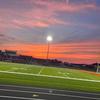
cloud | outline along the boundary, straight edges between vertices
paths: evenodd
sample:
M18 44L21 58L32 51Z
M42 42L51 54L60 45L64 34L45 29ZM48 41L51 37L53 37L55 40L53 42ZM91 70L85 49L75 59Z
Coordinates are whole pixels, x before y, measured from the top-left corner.
M60 44L52 44L50 47L50 52L49 57L55 59L55 58L58 59L62 59L63 61L74 62L82 62L87 63L99 61L99 57L100 57L98 54L100 53L100 48L98 48L100 44L98 43L100 42L93 42L93 44L90 42L86 43L74 43L66 44L68 43ZM17 50L19 54L30 55L30 56L32 55L34 57L42 58L46 58L47 49L47 45L45 44L27 44L19 43L21 44L16 43L14 44L7 44L2 47L5 48L6 48L10 50Z
M22 6L22 10L20 10L16 9L19 8L21 9L21 5L18 5L19 3L14 3L13 1L14 5L14 7L13 5L11 10L11 7L7 6L8 7L2 7L4 8L0 9L0 15L3 20L4 20L3 25L5 25L4 27L8 28L12 27L13 28L21 28L26 27L31 28L35 27L40 28L46 28L53 25L75 25L77 24L68 21L68 23L66 20L66 22L60 18L55 17L61 13L58 12L63 12L67 13L68 12L72 13L79 12L83 10L91 9L95 9L97 8L95 4L94 3L86 4L83 3L78 5L73 3L67 5L65 2L60 2L62 1L57 2L56 0L49 1L51 0L31 0L27 1L25 0L22 2L21 0L21 4L24 4L25 6L25 10ZM91 28L91 27L95 28L95 26L91 25L83 25L85 28L85 26ZM30 4L31 7L29 7ZM17 4L18 6L17 8ZM27 4L28 6L26 6ZM8 15L8 19L7 17Z
M8 36L4 34L0 34L0 45L4 44L8 43L7 44L12 42L16 39L14 37Z
M22 20L16 20L16 19L12 21L14 25L15 25L22 28L25 27L23 28L27 27L29 28L38 27L48 27L48 24L41 21L37 21L25 20L26 21Z
M1 24L0 25L0 26L4 28L1 29L5 28L3 29L12 28L16 28L14 29L18 28L22 28L24 27L31 28L35 27L39 28L38 27L42 28L46 28L50 26L51 25L66 25L66 24L63 20L53 17L52 14L51 14L47 11L42 10L38 9L30 10L31 11L21 13L20 11L18 12L12 11L14 10L10 10L2 9L4 10L0 10L1 19L2 21L0 21L1 22L3 23ZM10 16L8 18L5 16ZM9 12L9 15L8 14Z
M67 3L63 1L57 2L57 0L51 0L53 1L49 0L35 0L37 1L32 0L32 2L38 5L39 8L40 5L46 7L44 8L48 8L46 9L53 12L61 11L70 12L77 12L88 9L93 9L91 10L95 9L94 10L98 8L95 3L77 3L79 4L75 3L71 3L67 4Z
M4 37L5 35L4 34L0 34L0 37Z
M17 26L20 27L27 27L31 28L36 27L45 28L50 26L51 25L61 24L62 25L66 25L66 23L58 19L54 18L49 18L51 19L44 19L46 20L41 19L31 20L15 20L17 19L13 20L12 19L12 23Z
M84 3L83 0L72 0L67 4L66 5L65 0L16 0L18 1L12 0L0 0L0 43L4 44L5 46L4 48L12 49L13 50L17 50L23 54L32 55L36 57L46 58L46 55L47 45L43 45L43 43L46 43L45 38L50 31L52 36L53 35L54 40L52 44L50 53L51 51L50 57L53 58L65 59L67 61L69 58L69 61L81 61L78 59L82 59L85 61L89 59L89 61L94 59L94 61L98 60L96 57L98 52L100 51L99 47L100 43L99 28L100 24L98 20L98 23L96 23L98 18L99 20L99 14L96 14L100 11L100 7L95 4L93 0L92 4L90 1L88 3ZM59 43L61 43L57 45L55 44L54 45L53 47L53 43ZM42 45L38 45L34 43L39 43ZM3 47L2 45L1 50ZM92 43L87 43L90 42Z

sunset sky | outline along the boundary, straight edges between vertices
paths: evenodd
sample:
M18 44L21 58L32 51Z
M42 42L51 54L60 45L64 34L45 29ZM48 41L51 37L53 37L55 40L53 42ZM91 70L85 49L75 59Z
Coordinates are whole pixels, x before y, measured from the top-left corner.
M58 59L64 61L78 63L89 63L100 62L100 0L0 0L0 49L3 50L7 49L8 50L17 50L18 54L31 55L34 57L42 58L46 58L47 46L46 36L50 35L54 38L50 46L50 51L49 58Z

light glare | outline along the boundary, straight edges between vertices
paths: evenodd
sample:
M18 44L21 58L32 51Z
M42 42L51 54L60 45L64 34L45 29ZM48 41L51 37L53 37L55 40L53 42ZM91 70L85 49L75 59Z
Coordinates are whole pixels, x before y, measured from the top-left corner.
M47 41L52 41L53 40L51 36L48 36L47 39Z

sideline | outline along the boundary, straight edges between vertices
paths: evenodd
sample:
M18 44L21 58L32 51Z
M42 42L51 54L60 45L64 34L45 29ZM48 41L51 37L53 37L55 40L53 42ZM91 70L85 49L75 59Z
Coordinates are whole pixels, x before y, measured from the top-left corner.
M4 71L0 71L0 73L6 73L10 74L23 75L35 76L39 76L51 78L66 79L75 80L82 81L93 82L100 83L100 80L91 80L87 79L75 78L66 77L54 76L47 75L37 74L32 74L26 73L16 72Z

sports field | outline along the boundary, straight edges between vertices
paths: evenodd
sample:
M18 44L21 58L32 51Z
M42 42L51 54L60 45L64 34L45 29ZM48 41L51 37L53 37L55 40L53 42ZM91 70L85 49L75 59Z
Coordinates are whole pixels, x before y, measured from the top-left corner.
M24 85L32 86L43 87L49 88L64 89L85 91L96 92L100 92L100 75L98 75L95 73L79 70L63 68L57 68L41 66L35 65L19 64L3 62L0 62L0 83L3 84L7 84Z

